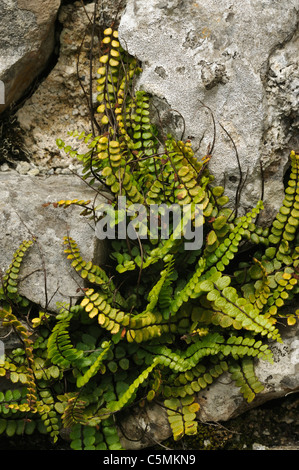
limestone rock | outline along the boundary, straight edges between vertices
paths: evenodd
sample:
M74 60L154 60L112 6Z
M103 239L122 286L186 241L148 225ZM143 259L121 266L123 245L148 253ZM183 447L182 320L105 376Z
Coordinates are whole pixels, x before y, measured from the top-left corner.
M262 193L261 162L265 177L265 197L267 201L267 210L263 217L265 222L269 222L279 207L283 197L283 176L288 164L288 156L298 137L298 61L296 0L273 2L269 0L248 0L241 2L226 0L222 2L192 2L181 0L163 1L128 0L126 11L122 17L119 29L121 44L142 62L143 72L137 85L161 101L173 116L172 128L180 139L185 124L184 139L191 138L194 149L199 148L199 156L205 155L214 138L214 131L211 112L215 118L216 128L216 140L209 166L219 184L225 184L232 203L234 203L237 185L245 183L242 191L241 206L244 211L254 206ZM236 147L240 160L242 175L241 181L237 160L232 139Z
M105 258L104 245L95 237L92 222L80 215L81 208L72 206L67 209L59 208L46 204L56 202L62 199L73 199L77 198L87 200L95 197L95 192L86 186L78 177L70 175L60 175L44 177L39 176L21 175L13 171L0 173L0 237L1 241L0 258L0 268L3 273L8 267L14 253L23 240L27 240L36 237L36 241L25 256L19 278L19 293L42 307L48 306L51 311L59 311L56 302L69 302L72 297L73 305L78 295L78 287L84 287L83 281L72 268L64 253L63 238L69 233L76 241L81 249L82 257L87 260L92 260L96 263L102 263Z
M5 95L5 105L0 100L0 113L4 111L10 104L17 101L37 76L42 72L48 61L53 51L54 45L54 25L57 13L61 0L45 0L42 2L37 2L33 0L3 0L0 5L1 28L0 37L0 79L4 85Z
M127 413L123 413L120 422L119 432L121 444L125 449L136 450L148 447L153 446L169 438L172 433L168 421L166 410L162 408L159 404L151 403L144 408L137 407L129 410Z

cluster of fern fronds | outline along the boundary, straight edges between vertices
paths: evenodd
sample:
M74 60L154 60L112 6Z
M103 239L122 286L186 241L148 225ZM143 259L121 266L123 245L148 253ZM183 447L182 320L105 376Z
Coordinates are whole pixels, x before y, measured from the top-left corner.
M23 255L31 243L23 242L3 280L1 295L1 316L5 325L11 325L20 336L24 347L10 352L0 368L0 375L14 383L14 390L0 394L0 432L6 431L9 435L33 430L35 422L39 430L57 439L62 428L69 428L72 449L121 449L117 425L123 409L156 401L166 408L174 439L197 432L199 406L196 395L225 372L229 372L248 403L264 388L253 371L255 358L271 360L270 341L281 341L278 320L284 316L291 326L296 320L296 313L281 310L298 292L299 156L292 151L290 175L282 207L270 228L259 227L255 222L264 205L260 202L248 214L237 217L221 187L215 185L208 169L209 154L200 158L194 154L190 141L178 141L169 135L164 141L152 123L149 97L142 91L134 92L134 79L140 70L137 61L126 53L119 44L117 31L108 28L104 33L97 84L99 106L93 120L99 134L72 133L87 143L87 152L81 155L58 139L58 146L82 162L84 178L99 193L103 188L111 194L109 204L116 218L108 229L115 229L115 239L110 241L110 260L107 267L82 259L77 242L67 235L64 240L66 257L82 278L82 297L76 305L61 305L60 313L41 311L39 317L27 319L28 301L17 294L17 279ZM82 215L90 217L98 227L103 221L102 205L89 201L66 199L55 205L66 208L74 204L82 207ZM185 214L179 225L170 217L167 225L168 237L164 236L165 211L171 206ZM185 230L188 223L192 234L201 229L202 243L195 249L185 249L190 240ZM144 222L150 220L153 208L164 206L164 212L157 216L155 237ZM121 224L131 227L131 235L120 239ZM145 211L142 224L136 225L136 207ZM237 258L241 247L243 251L250 248L246 261ZM120 207L120 197L125 198L126 207Z

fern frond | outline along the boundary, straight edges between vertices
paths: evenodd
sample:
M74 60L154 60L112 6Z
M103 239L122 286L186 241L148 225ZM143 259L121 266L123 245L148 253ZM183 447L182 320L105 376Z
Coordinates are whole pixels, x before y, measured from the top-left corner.
M288 264L288 257L290 254L290 249L289 245L294 241L299 222L298 204L299 204L298 186L299 182L299 155L292 151L290 156L291 164L291 172L287 187L285 190L285 197L283 201L282 206L273 222L269 239L270 244L275 246L277 259L284 261L286 257L286 264Z
M179 440L185 435L193 435L197 433L197 425L196 414L200 408L199 404L195 401L194 397L189 397L168 399L164 401L164 405L167 409L168 419L173 433L173 437L175 441Z
M12 312L12 308L11 305L5 305L2 307L0 307L0 316L3 320L3 326L9 325L13 327L15 331L22 341L24 345L24 349L26 357L27 364L26 373L27 378L26 382L27 390L27 400L30 410L34 410L36 405L37 396L36 395L36 385L35 378L33 372L34 357L33 354L33 342L27 329L17 318Z
M124 450L120 442L120 440L115 423L112 416L102 421L102 432L108 449L111 450Z
M274 326L276 322L275 319L267 319L264 315L260 314L260 310L253 304L243 297L239 296L238 292L234 287L230 286L230 278L227 276L222 276L214 282L210 280L204 281L200 284L201 290L206 290L207 294L207 300L211 301L216 308L216 310L220 308L222 312L233 318L236 322L240 323L240 327L253 332L281 341L278 329Z
M33 244L34 240L26 240L21 243L18 249L14 253L12 261L5 274L3 277L2 282L4 293L10 298L14 299L20 297L17 295L18 289L18 279L22 262L25 255L27 251Z
M208 386L218 377L228 370L228 365L227 361L221 360L215 357L216 361L214 361L208 369L200 363L196 366L185 372L174 375L173 380L170 379L168 385L165 385L163 392L165 397L180 397L182 398L188 395L193 396L201 390L205 389Z
M160 299L161 304L161 299L160 295L163 294L163 287L168 284L169 286L169 278L172 273L173 269L174 262L174 258L171 254L166 262L165 268L160 274L160 278L150 291L148 297L149 302L145 309L143 313L148 312L152 312L155 308ZM168 318L169 314L164 317Z
M267 298L267 302L265 306L267 314L275 315L278 311L278 309L282 307L289 298L291 294L293 289L298 285L298 280L296 274L292 268L287 268L282 272L278 272L274 277L275 286Z
M113 418L112 417L104 420L97 426L81 425L80 423L74 424L71 428L70 436L71 440L71 448L74 450L123 450Z
M271 360L272 354L266 343L264 344L259 340L257 341L253 338L249 339L247 338L231 336L226 340L222 336L217 333L211 333L206 335L203 339L199 339L183 352L178 351L174 352L169 348L165 346L147 346L146 349L153 354L156 359L165 366L176 372L185 372L195 367L204 357L211 356L222 355L223 357L230 356L234 358L241 358L245 356L261 358Z
M68 247L64 250L67 255L67 258L74 261L71 262L72 267L79 273L82 278L93 284L100 286L103 291L109 293L111 297L115 303L125 307L126 306L126 302L117 289L116 289L112 280L100 266L96 265L91 262L87 262L83 260L81 255L80 250L77 244L71 237L67 236L68 237L64 237L64 243Z
M86 402L80 399L78 394L74 394L74 396L69 397L68 401L61 418L63 424L65 428L72 428L76 424L86 424L86 418L84 412L85 412Z
M67 259L73 260L71 263L72 267L79 273L83 279L87 279L89 282L94 283L102 287L108 285L110 281L109 278L103 269L98 266L91 263L83 260L80 251L76 242L72 238L67 236L68 237L64 237L64 243L68 247L63 251L68 255ZM114 290L114 286L112 284L112 290Z
M134 316L130 318L130 322L126 328L126 338L129 343L134 342L140 343L155 338L165 336L165 338L176 334L182 334L186 333L186 327L188 330L189 322L189 316L188 312L182 310L168 319L167 316L163 317L161 312L157 310L153 312L148 311Z
M127 391L122 395L118 401L110 402L108 405L109 409L114 412L119 410L126 406L129 401L133 398L140 385L147 379L149 375L152 371L159 363L159 358L155 358L150 366L145 369L134 381L129 387Z
M31 436L36 429L37 425L36 421L23 418L14 418L12 417L7 419L0 418L0 435L4 434L9 438L18 436L23 435Z
M80 388L87 384L90 379L97 373L102 364L103 360L107 354L111 346L111 342L108 342L106 346L106 343L103 350L89 369L85 372L83 376L81 375L77 377L77 381L76 383L78 388Z
M63 368L67 368L71 366L71 364L75 362L83 356L83 351L77 349L73 347L70 337L69 332L69 326L70 320L60 320L54 327L51 334L48 339L47 348L47 354L50 361L54 364L56 364Z
M249 403L253 401L256 394L261 392L265 388L257 378L254 371L254 365L252 359L245 358L239 363L234 363L229 366L229 371L233 380L238 387L240 387L240 390L244 398Z
M39 390L40 400L38 403L37 410L39 413L46 429L46 430L53 439L54 443L58 440L58 438L61 426L60 425L60 419L55 409L55 402L53 397L49 389L45 389L40 391Z
M89 289L85 292L85 296L80 304L85 310L88 314L90 318L97 317L98 323L104 328L111 332L112 335L118 333L121 328L129 325L130 321L130 315L117 308L112 307L106 295L94 291L94 289Z

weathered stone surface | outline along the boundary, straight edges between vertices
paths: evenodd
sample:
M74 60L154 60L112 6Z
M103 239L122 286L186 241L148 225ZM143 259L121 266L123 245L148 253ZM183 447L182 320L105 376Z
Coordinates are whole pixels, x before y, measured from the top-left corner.
M129 412L123 414L121 420L121 425L119 429L120 440L122 445L125 449L135 450L155 445L169 438L172 434L168 421L166 410L158 404L151 403L144 408L137 407L129 410Z
M280 205L283 197L283 186L282 177L287 166L289 153L298 138L298 70L297 21L297 0L274 2L267 0L248 0L241 2L226 0L222 2L174 0L170 2L162 0L128 0L126 11L122 18L119 29L121 43L133 55L141 59L143 70L138 86L151 94L167 108L174 108L172 127L179 138L184 128L180 114L185 120L185 138L190 137L201 156L205 154L214 137L213 125L209 107L216 121L216 140L210 167L219 183L225 183L229 197L234 202L236 189L240 181L238 164L232 142L221 126L225 128L236 145L242 168L244 187L242 193L241 205L244 211L253 206L260 197L262 189L260 163L262 161L265 177L265 198L267 202L264 220L270 220Z
M61 2L60 0L45 0L41 3L34 0L2 0L0 7L1 28L0 35L0 80L4 83L5 93L5 104L0 104L0 113L4 111L12 102L16 102L37 76L42 72L48 61L53 51L54 45L54 25L58 9Z
M28 240L34 236L37 240L27 253L20 274L20 280L19 289L21 294L43 307L47 305L50 310L57 311L56 302L60 301L69 302L71 297L75 301L78 295L77 288L84 285L82 281L71 266L64 253L63 237L69 233L76 241L80 247L83 258L100 264L105 259L103 245L95 237L92 222L79 215L82 210L78 207L73 206L67 209L56 208L52 205L42 206L51 202L56 202L62 199L73 199L77 198L86 200L95 197L95 192L85 185L78 177L69 175L60 175L45 177L32 177L28 175L20 175L15 171L0 173L0 267L3 273L10 264L13 254L23 240Z

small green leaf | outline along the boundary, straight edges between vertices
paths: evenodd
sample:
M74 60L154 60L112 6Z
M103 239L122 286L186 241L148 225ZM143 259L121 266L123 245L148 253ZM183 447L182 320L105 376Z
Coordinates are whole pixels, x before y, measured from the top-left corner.
M214 285L212 281L207 280L205 281L204 281L199 284L199 288L203 291L209 292L210 291L214 289Z
M209 245L213 245L217 240L217 236L214 230L213 230L211 231L210 231L207 237L207 244Z
M222 216L217 217L213 223L213 226L214 230L218 230L217 231L223 228L227 221L227 218L225 216L221 215Z

